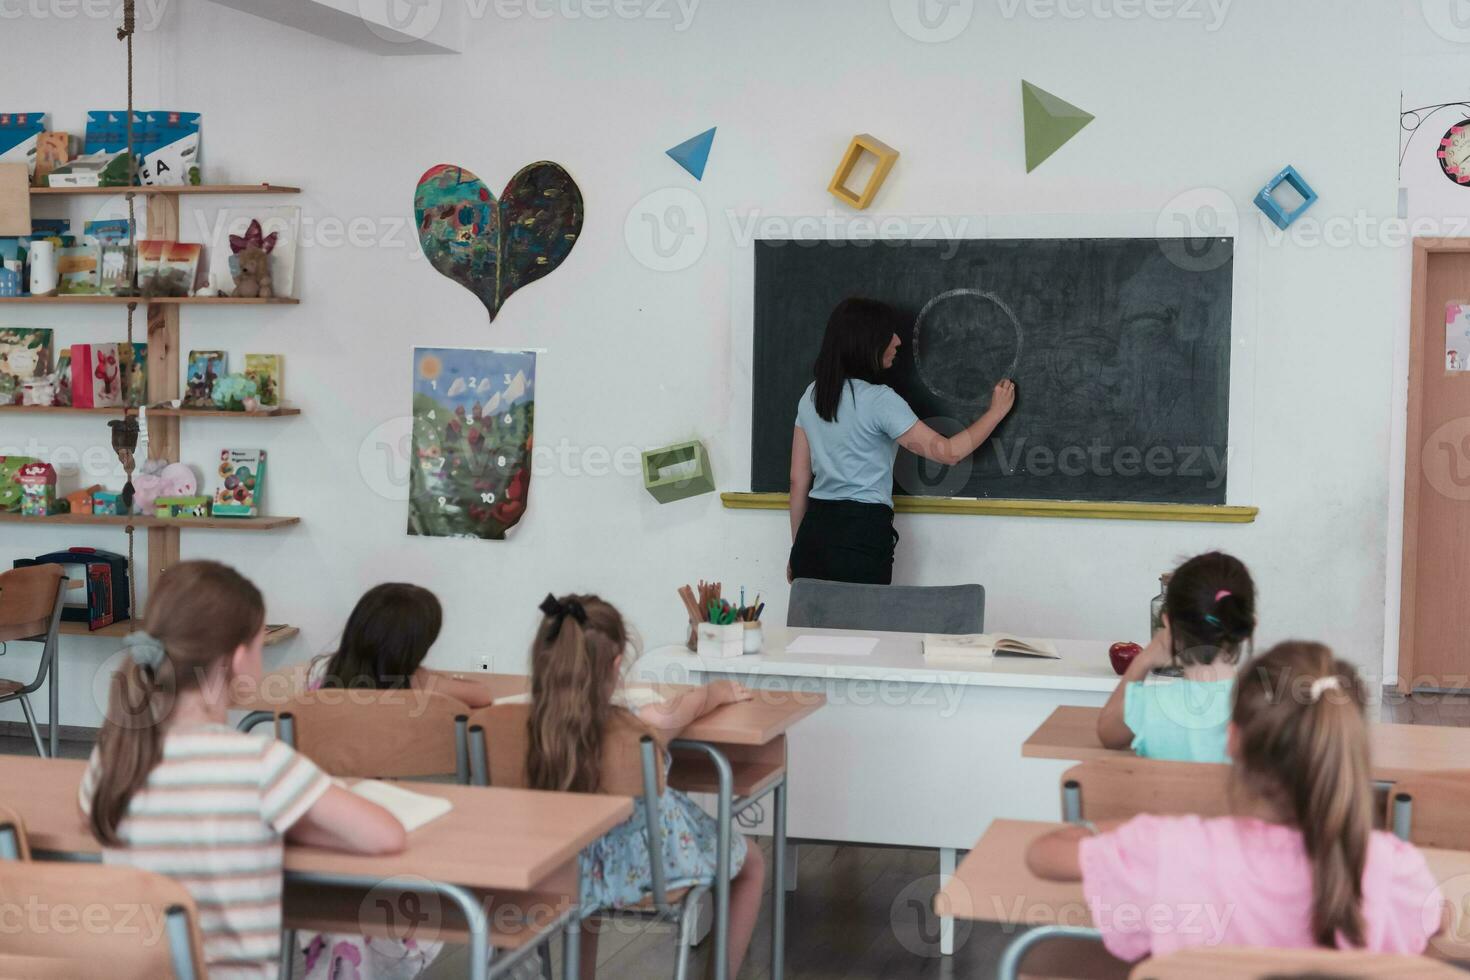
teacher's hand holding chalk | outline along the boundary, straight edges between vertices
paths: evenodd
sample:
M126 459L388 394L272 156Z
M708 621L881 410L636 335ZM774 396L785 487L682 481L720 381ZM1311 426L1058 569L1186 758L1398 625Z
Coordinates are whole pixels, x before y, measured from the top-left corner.
M1016 387L1011 379L1003 379L994 387L990 407L980 418L959 433L949 437L942 436L922 421L916 423L898 439L898 445L912 453L945 465L954 465L974 453L990 436L1002 420L1008 415L1015 403Z

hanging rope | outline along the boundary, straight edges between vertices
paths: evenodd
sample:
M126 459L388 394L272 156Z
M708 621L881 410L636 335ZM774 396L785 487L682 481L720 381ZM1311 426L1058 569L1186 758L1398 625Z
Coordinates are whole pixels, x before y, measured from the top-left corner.
M127 191L125 195L128 213L129 271L129 295L139 295L138 274L138 251L135 206L136 193L133 189L138 170L134 146L134 77L133 40L135 29L135 0L123 0L123 23L117 32L117 39L125 43L127 72L127 98L125 124L127 151ZM128 549L127 560L129 591L129 614L133 617L139 616L136 601L136 577L134 560L135 526L130 522L126 527ZM136 301L127 304L126 340L136 370L135 350L133 343ZM132 467L128 466L126 474L127 482L131 485ZM128 415L124 407L124 419Z

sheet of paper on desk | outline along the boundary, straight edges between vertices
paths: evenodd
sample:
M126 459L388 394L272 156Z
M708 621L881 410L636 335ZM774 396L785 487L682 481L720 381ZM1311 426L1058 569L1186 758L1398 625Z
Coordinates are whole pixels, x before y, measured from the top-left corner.
M842 656L869 656L876 648L878 641L876 637L848 636L802 635L797 637L787 645L786 652L793 654L812 654Z
M410 832L449 812L452 808L452 803L444 798L413 792L395 784L376 780L362 780L351 786L350 791L385 808Z

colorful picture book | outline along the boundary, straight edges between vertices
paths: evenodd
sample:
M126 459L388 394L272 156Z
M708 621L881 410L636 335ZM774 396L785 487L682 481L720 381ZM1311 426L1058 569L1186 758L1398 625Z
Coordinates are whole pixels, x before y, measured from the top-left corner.
M45 131L47 112L26 112L22 113L0 113L0 163L26 163L30 177L34 177L40 136Z
M73 407L82 408L121 407L124 403L122 373L118 352L119 343L101 344L74 344L71 348L72 378L70 388L70 399Z
M215 492L212 514L217 517L254 517L259 515L266 467L266 451L259 449L225 449L221 451L218 473L221 482Z
M258 400L262 408L275 408L280 406L283 374L283 354L245 354L245 377L256 384Z
M52 131L39 133L38 138L33 182L35 186L46 186L49 174L56 169L69 163L71 159L71 138L69 133Z
M215 381L227 374L227 355L224 351L212 350L190 350L186 364L185 387L183 402L186 407L201 408L214 408L213 391Z
M94 238L84 236L80 243L61 248L57 261L59 277L58 293L65 295L78 295L95 294L99 292L101 262L101 244Z
M130 345L124 341L117 344L124 404L130 407L140 407L147 404L147 356L148 346L146 342L135 342Z
M53 331L48 328L0 327L0 404L19 404L24 383L37 380L51 373L53 357Z
M202 248L198 243L155 240L139 241L139 285L144 295L178 297L192 295L197 281Z

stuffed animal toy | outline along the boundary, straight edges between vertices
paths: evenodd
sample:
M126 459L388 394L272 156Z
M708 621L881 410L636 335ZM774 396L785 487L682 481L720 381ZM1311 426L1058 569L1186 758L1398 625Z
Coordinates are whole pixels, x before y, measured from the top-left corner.
M239 272L235 277L236 284L232 295L241 298L269 298L273 296L269 254L264 249L252 246L242 251L236 256L239 266Z
M194 496L198 489L198 480L191 466L181 463L168 463L162 460L150 459L144 463L133 477L134 491L133 513L152 516L156 498L163 496Z
M265 235L258 219L252 219L244 235L229 235L229 243L232 254L230 265L236 285L232 295L241 298L269 298L273 296L270 269L270 255L279 240L279 231Z

